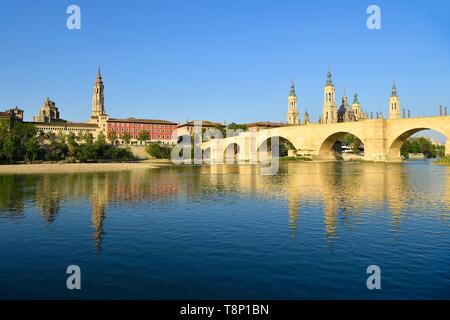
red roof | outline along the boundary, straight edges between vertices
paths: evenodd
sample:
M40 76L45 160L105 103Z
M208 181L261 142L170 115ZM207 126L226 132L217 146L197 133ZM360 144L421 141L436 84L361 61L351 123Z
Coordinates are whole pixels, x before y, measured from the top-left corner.
M109 118L108 121L109 122L114 122L133 123L153 124L160 124L173 125L177 125L177 123L165 120L145 119L128 118L122 119L113 118Z

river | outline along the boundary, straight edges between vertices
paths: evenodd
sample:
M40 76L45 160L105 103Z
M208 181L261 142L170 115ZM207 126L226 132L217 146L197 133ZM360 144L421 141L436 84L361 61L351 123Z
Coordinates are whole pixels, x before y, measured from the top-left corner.
M170 166L157 169L93 173L14 175L0 175L0 299L236 299L425 299L450 298L450 167L432 165L430 161L420 160L398 164L376 163L352 163L282 162L278 174L273 176L261 175L258 167L247 165L209 166ZM81 270L81 290L68 290L66 286L66 267L77 264ZM381 271L381 290L369 290L366 285L369 265L378 265Z

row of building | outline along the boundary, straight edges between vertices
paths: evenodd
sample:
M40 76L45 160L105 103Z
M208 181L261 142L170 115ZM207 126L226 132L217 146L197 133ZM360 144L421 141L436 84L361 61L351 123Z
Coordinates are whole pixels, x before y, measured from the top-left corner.
M176 122L165 120L133 118L112 118L106 113L105 104L104 85L100 69L99 67L94 86L90 119L85 122L73 122L61 118L59 109L54 101L46 97L37 115L33 117L33 121L27 122L33 124L39 130L43 132L51 132L57 134L63 133L66 134L73 133L77 135L89 133L96 139L101 132L110 142L117 144L124 144L127 139L132 144L145 144L150 141L159 142L165 144L175 144L180 136L193 134L196 129L195 125L200 122L203 128L226 128L226 124L210 121L203 120L199 121L187 121L182 124ZM24 111L17 107L4 111L0 113L0 120L4 119L13 122L24 122ZM269 122L254 122L246 125L250 131L257 131L264 129L283 126L288 124ZM147 141L143 141L140 136L144 132L148 138ZM128 138L124 138L127 134Z
M144 144L151 140L167 144L173 144L177 142L179 137L185 135L190 135L195 131L195 126L198 122L192 121L181 124L172 121L164 120L132 118L112 118L105 111L104 84L99 67L94 86L90 119L85 122L73 122L62 119L55 103L47 97L37 115L33 117L32 123L39 130L46 132L52 132L56 134L63 133L67 134L72 132L76 134L85 133L91 133L96 139L101 132L111 142L123 145L128 139L131 144ZM363 121L369 118L368 113L364 111L358 99L358 94L354 94L353 102L350 106L344 93L340 107L337 107L335 99L335 88L329 70L324 90L324 100L322 110L322 115L319 119L319 123L324 124L343 122ZM292 81L288 98L287 122L257 122L245 124L250 131L255 131L291 125L310 124L310 119L307 110L301 123L298 108L298 98ZM397 94L395 83L390 97L389 114L389 119L401 118L400 100ZM8 119L12 121L24 121L24 111L17 107L0 113L0 119ZM225 123L220 123L202 120L202 128L215 128L219 127L226 128ZM144 132L147 141L142 140ZM377 114L377 118L383 116ZM373 118L373 113L370 117Z

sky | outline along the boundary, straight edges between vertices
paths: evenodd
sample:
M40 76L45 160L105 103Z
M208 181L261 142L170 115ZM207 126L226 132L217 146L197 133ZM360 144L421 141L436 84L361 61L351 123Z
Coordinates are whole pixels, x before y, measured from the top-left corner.
M351 103L353 94L357 92L364 111L387 114L392 82L396 82L402 107L410 109L412 116L438 115L438 105L450 106L450 1L384 1L378 0L366 1L350 0L342 1L234 0L92 1L43 0L39 1L0 0L0 110L18 105L25 110L25 117L28 121L37 113L46 96L55 101L62 118L74 121L84 121L89 119L94 80L100 64L105 86L105 108L110 117L132 117L180 121L202 119L223 122L286 121L287 99L291 80L295 82L301 117L307 109L313 121L317 121L322 109L324 87L328 68L332 71L338 103L345 91ZM366 25L367 6L377 4L381 10L381 30L369 30ZM81 30L70 30L66 27L67 7L73 4L81 8Z

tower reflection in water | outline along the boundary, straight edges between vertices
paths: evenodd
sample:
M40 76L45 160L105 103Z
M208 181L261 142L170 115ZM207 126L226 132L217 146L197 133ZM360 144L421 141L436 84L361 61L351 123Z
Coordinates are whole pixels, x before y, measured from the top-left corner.
M398 231L410 208L425 210L434 204L449 208L438 217L444 220L450 219L450 168L439 168L444 176L438 181L423 179L429 172L418 172L414 167L400 164L318 163L282 163L279 174L272 176L259 175L259 168L248 165L232 165L168 167L157 169L102 173L55 174L37 175L0 175L0 215L12 219L23 219L27 206L38 207L44 222L52 224L63 211L64 203L83 200L90 201L94 244L97 252L101 251L103 239L106 235L104 221L108 214L108 207L115 204L138 203L143 201L170 202L180 198L201 200L216 195L221 196L231 193L242 194L249 198L277 199L285 205L288 215L287 224L292 238L298 237L301 229L302 214L306 214L311 206L320 207L323 214L323 230L325 238L331 243L338 235L338 225L348 226L357 225L365 218L378 212L389 212L391 221L392 231ZM429 170L438 170L431 165Z

